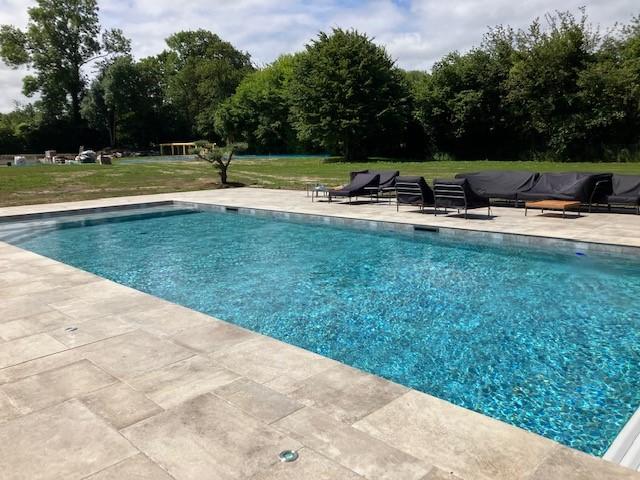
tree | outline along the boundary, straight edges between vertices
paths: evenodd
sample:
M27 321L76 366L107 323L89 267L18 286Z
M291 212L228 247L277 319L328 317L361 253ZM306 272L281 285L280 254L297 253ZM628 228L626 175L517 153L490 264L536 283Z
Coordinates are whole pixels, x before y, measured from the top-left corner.
M151 143L158 143L158 134L162 134L167 130L163 125L171 124L171 119L165 106L165 100L162 85L162 72L153 58L136 62L129 56L122 56L104 65L98 76L92 83L82 105L82 114L91 127L107 133L110 146L125 146L148 148Z
M596 53L595 60L579 73L578 82L580 101L589 113L585 118L584 125L589 137L592 154L610 156L616 160L625 159L626 146L639 142L640 120L640 17L635 17L630 24L622 28L620 35L605 38L601 48ZM613 155L606 154L613 147Z
M192 126L190 134L215 139L215 115L222 102L232 95L244 77L253 70L249 54L238 50L228 42L224 41L214 33L204 30L178 32L166 40L169 50L163 57L169 78L167 89L167 94L174 107L187 121Z
M292 88L292 119L300 140L315 144L332 152L341 153L349 161L365 157L371 151L371 142L394 126L405 122L407 113L407 88L400 70L395 67L393 61L382 47L375 45L369 37L356 31L335 29L330 34L322 33L306 47L305 53L301 55L295 66Z
M235 143L229 144L225 147L220 147L205 141L196 142L195 152L197 157L202 160L209 162L215 167L219 174L222 185L228 185L228 169L235 154L246 149L247 145L243 143Z
M25 65L33 69L35 74L24 77L24 93L28 97L40 92L43 106L48 115L56 118L63 114L69 114L74 125L78 128L80 121L80 106L86 83L86 79L82 70L85 65L114 53L128 53L130 46L120 30L110 30L100 33L97 0L37 0L37 5L28 9L29 21L26 32L7 24L0 27L0 58L8 65L15 68Z
M296 148L297 144L295 132L289 119L291 106L290 89L296 56L284 55L267 67L247 75L238 87L234 95L225 101L216 114L216 129L221 136L231 142L241 139L247 142L250 150L258 152L270 152L277 151L281 153Z
M518 32L516 36L516 48L513 65L509 73L506 99L515 121L520 125L523 142L533 151L546 151L553 157L562 159L577 156L590 140L586 120L592 113L584 103L579 82L582 73L597 61L597 50L601 43L601 36L589 26L583 9L581 18L577 19L568 11L546 16L548 28L544 29L537 20L528 30Z
M484 45L463 55L457 52L450 53L434 65L431 73L413 84L414 115L424 128L432 150L448 152L463 158L477 158L500 157L508 153L513 142L510 122L503 101L505 93L504 84L511 69L513 49L503 40L506 31L499 29L491 32L485 39Z

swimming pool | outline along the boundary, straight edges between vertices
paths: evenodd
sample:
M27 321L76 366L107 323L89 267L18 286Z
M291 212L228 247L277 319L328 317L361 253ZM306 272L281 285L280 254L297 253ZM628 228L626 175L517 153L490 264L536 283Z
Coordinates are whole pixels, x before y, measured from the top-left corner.
M411 235L366 231L220 212L174 209L139 213L103 214L90 221L53 223L4 236L11 243L135 288L302 347L545 436L589 453L602 455L640 403L640 263L629 259L463 243L428 232Z

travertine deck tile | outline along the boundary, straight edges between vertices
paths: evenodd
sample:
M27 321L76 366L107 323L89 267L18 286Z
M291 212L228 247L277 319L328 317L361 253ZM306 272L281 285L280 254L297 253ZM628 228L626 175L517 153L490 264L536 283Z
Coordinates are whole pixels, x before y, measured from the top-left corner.
M277 463L279 452L286 449L298 449L300 444L213 395L205 394L149 419L122 430L125 437L178 480L199 480L211 478L218 480L242 479L250 476Z
M308 406L316 407L329 413L339 420L348 423L354 422L383 406L407 392L407 388L345 365L338 365L305 380L298 389L289 395Z
M431 466L364 433L335 419L328 414L311 408L306 407L274 423L275 427L297 439L307 446L370 480L418 480L425 476Z
M128 381L135 388L143 392L156 403L164 408L169 408L190 399L211 391L221 386L229 384L238 378L238 374L226 369L208 358L199 356L196 356L180 361L149 372Z
M116 379L86 360L82 360L72 364L25 378L16 382L3 385L0 388L7 396L21 413L25 414L51 406L82 394L96 390L115 383Z
M135 330L136 326L130 324L116 316L108 316L103 318L88 320L83 322L67 321L66 326L60 328L49 332L51 336L68 347L72 348L92 343L109 338L118 336Z
M67 350L54 354L22 363L8 368L0 369L0 384L14 382L23 378L70 364L86 357L82 349L74 349L72 350Z
M111 281L109 280L102 279L71 288L70 293L75 297L88 301L110 300L115 296L121 297L132 296L137 296L141 294L134 289Z
M362 480L364 478L319 454L308 448L303 448L299 450L299 456L298 460L292 463L278 463L271 468L265 471L252 476L250 480Z
M556 443L501 422L416 391L409 392L353 425L359 429L431 464L447 468L465 479L508 480L525 477L533 472L553 449L558 448Z
M82 402L93 412L106 420L117 429L123 428L157 414L164 410L160 407L144 395L144 394L133 389L127 385L120 382L89 394L82 397Z
M95 343L86 347L86 356L100 367L122 379L130 379L145 373L193 356L194 352L171 342L140 330L136 331Z
M638 479L640 475L636 472L592 456L570 449L563 447L559 447L541 464L533 475L527 480L545 480L549 479L568 480L627 480Z
M259 336L249 330L221 321L215 320L211 320L204 324L187 329L172 337L175 341L192 349L205 353L219 352L245 341L257 338Z
M36 293L46 291L55 290L60 286L41 280L34 280L27 282L21 282L13 284L10 288L0 289L0 301L2 301L22 295L32 295Z
M459 477L451 472L446 471L441 469L437 467L433 467L431 471L421 480L464 480Z
M58 311L50 311L12 321L0 323L0 338L6 341L14 340L20 338L57 329L58 328L70 325L74 320Z
M18 410L10 400L8 396L1 391L0 392L0 423L1 423L14 418L20 416L20 412Z
M141 454L129 458L117 464L107 468L98 473L89 476L84 480L172 480L173 478L156 464L143 455Z
M174 335L184 330L213 321L211 317L184 307L159 300L158 305L141 311L126 312L119 315L120 318L127 322L156 335L165 335L169 336Z
M266 383L278 378L287 377L296 381L301 381L334 366L339 363L327 358L267 337L261 336L256 339L241 343L230 349L219 354L213 353L211 357L236 372L259 383Z
M38 314L55 311L55 310L44 302L47 300L42 300L39 294L37 298L31 295L27 295L3 300L0 318L0 322L6 322Z
M114 430L109 427L78 401L74 400L10 421L0 425L0 470L3 480L46 480L79 479L119 462L137 453L136 449Z
M61 302L51 303L50 306L76 320L83 321L109 316L137 311L143 311L157 305L157 299L145 294L134 295L128 292L114 293L109 299L96 299L92 300L76 299Z
M47 334L38 334L31 336L22 338L8 342L0 343L0 369L21 363L26 361L56 353L66 349L65 346Z
M262 385L247 379L241 378L227 385L216 389L213 393L233 404L244 411L264 422L271 423L290 414L303 407L303 405L289 398Z

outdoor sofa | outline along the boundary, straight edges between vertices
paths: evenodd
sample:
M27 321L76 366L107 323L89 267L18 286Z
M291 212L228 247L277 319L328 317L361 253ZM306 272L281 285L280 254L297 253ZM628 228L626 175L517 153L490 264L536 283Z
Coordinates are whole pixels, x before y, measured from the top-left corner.
M617 206L634 206L637 214L640 214L640 176L632 175L622 175L614 174L612 178L612 193L606 197L606 202L610 210L612 205Z
M539 175L538 173L522 171L487 171L483 172L461 173L456 175L455 179L467 179L470 187L477 195L491 199L503 200L517 202L517 197L518 193L526 191L532 188L538 179Z
M339 189L332 189L328 191L329 201L330 203L333 197L348 197L350 204L353 197L363 196L371 194L371 189L375 190L379 186L380 174L359 173L354 176L349 184Z
M438 179L434 180L434 215L438 214L440 208L444 208L446 213L448 208L454 208L459 211L464 209L464 218L467 219L467 210L472 209L486 207L488 210L487 216L491 216L491 210L489 198L480 195L474 192L466 178L457 178L459 179L445 180Z
M611 193L612 174L608 173L595 174L591 173L541 173L532 188L517 193L517 200L522 201L557 200L578 201L589 206L590 211L593 204L602 203L606 200L607 195Z
M433 191L428 185L423 177L419 176L397 176L395 180L396 200L397 212L399 209L400 204L409 205L414 205L419 206L421 211L427 206L434 206L434 195Z

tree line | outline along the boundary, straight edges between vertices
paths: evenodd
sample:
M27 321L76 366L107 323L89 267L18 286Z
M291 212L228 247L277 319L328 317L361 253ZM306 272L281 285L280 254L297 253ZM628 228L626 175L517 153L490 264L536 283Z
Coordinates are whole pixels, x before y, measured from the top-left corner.
M591 25L585 12L555 12L521 30L502 25L488 30L478 46L465 53L452 52L436 63L430 71L406 71L398 67L386 50L363 32L339 29L320 33L298 53L283 56L260 69L253 64L249 55L207 30L182 31L167 37L165 50L157 55L136 60L131 54L130 43L121 30L103 30L99 24L97 0L40 0L30 9L27 30L7 25L0 27L0 58L10 67L29 66L32 73L24 78L23 92L35 100L0 117L0 151L7 153L54 149L74 151L81 144L146 150L164 141L194 139L220 143L246 142L251 153L324 152L351 160L380 156L426 159L527 159L628 161L640 160L640 16L603 33Z

